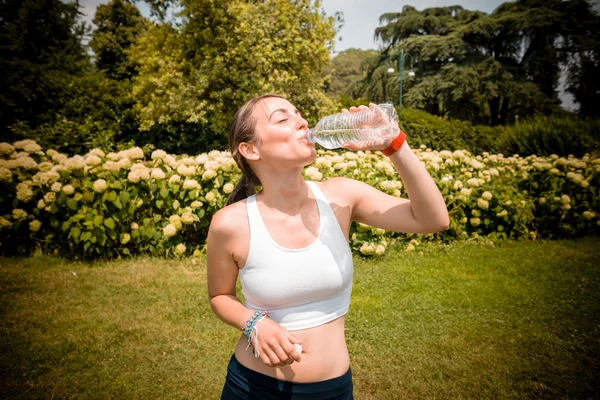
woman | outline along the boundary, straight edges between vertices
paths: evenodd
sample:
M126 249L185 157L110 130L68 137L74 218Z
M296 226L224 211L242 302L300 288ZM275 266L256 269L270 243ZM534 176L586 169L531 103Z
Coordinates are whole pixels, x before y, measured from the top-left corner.
M447 229L449 222L446 205L434 181L409 147L401 138L366 144L344 144L347 150L386 150L404 183L409 199L390 196L362 182L340 177L316 183L303 180L302 169L316 159L315 146L306 140L307 122L289 101L276 95L265 95L250 100L237 112L229 134L231 153L244 175L228 200L228 204L214 215L208 234L208 290L212 309L218 317L231 326L244 330L229 364L222 399L352 399L352 382L349 355L344 336L345 315L348 309L352 284L352 257L348 242L351 223L355 221L391 231L421 233L430 233ZM236 298L236 281L239 274L246 304ZM263 186L259 194L254 194L254 187ZM350 108L353 113L366 107Z

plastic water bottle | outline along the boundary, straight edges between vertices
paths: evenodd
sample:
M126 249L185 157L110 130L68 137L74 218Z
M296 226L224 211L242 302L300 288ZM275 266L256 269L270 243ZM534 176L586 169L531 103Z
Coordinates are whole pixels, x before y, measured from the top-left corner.
M352 142L357 143L368 141L376 141L395 137L398 133L397 126L398 118L393 104L380 104L358 112L348 113L349 114L340 113L327 116L320 120L314 128L308 130L306 139L310 142L317 143L323 147L329 149L341 148L344 143Z

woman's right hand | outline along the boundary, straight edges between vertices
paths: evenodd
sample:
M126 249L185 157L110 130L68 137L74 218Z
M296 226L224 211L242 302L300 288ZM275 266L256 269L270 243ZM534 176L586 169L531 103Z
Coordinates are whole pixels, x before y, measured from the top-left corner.
M301 362L301 356L294 347L294 344L302 344L302 342L280 325L274 321L268 318L264 318L257 326L258 331L256 337L253 341L253 345L259 353L259 357L265 365L272 367L281 366L285 366L293 363L294 361Z

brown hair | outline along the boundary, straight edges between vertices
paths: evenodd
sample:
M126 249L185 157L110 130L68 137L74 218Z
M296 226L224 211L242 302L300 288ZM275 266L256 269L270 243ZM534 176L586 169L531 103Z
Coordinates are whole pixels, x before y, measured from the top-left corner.
M229 145L230 151L237 165L244 174L229 196L225 205L229 205L246 198L256 193L256 187L262 184L251 167L247 159L239 153L239 145L244 142L249 143L257 143L258 139L255 133L256 120L253 118L252 113L256 105L261 101L267 98L283 98L283 96L276 94L265 94L251 98L236 113L229 130Z

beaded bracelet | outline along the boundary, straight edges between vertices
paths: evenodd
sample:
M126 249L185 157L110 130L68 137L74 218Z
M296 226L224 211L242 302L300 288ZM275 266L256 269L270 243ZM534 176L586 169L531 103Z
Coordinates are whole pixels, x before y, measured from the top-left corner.
M252 345L252 333L256 327L259 322L264 318L269 316L269 310L265 310L263 311L257 311L253 314L251 318L246 321L242 327L242 331L248 342L248 346Z

